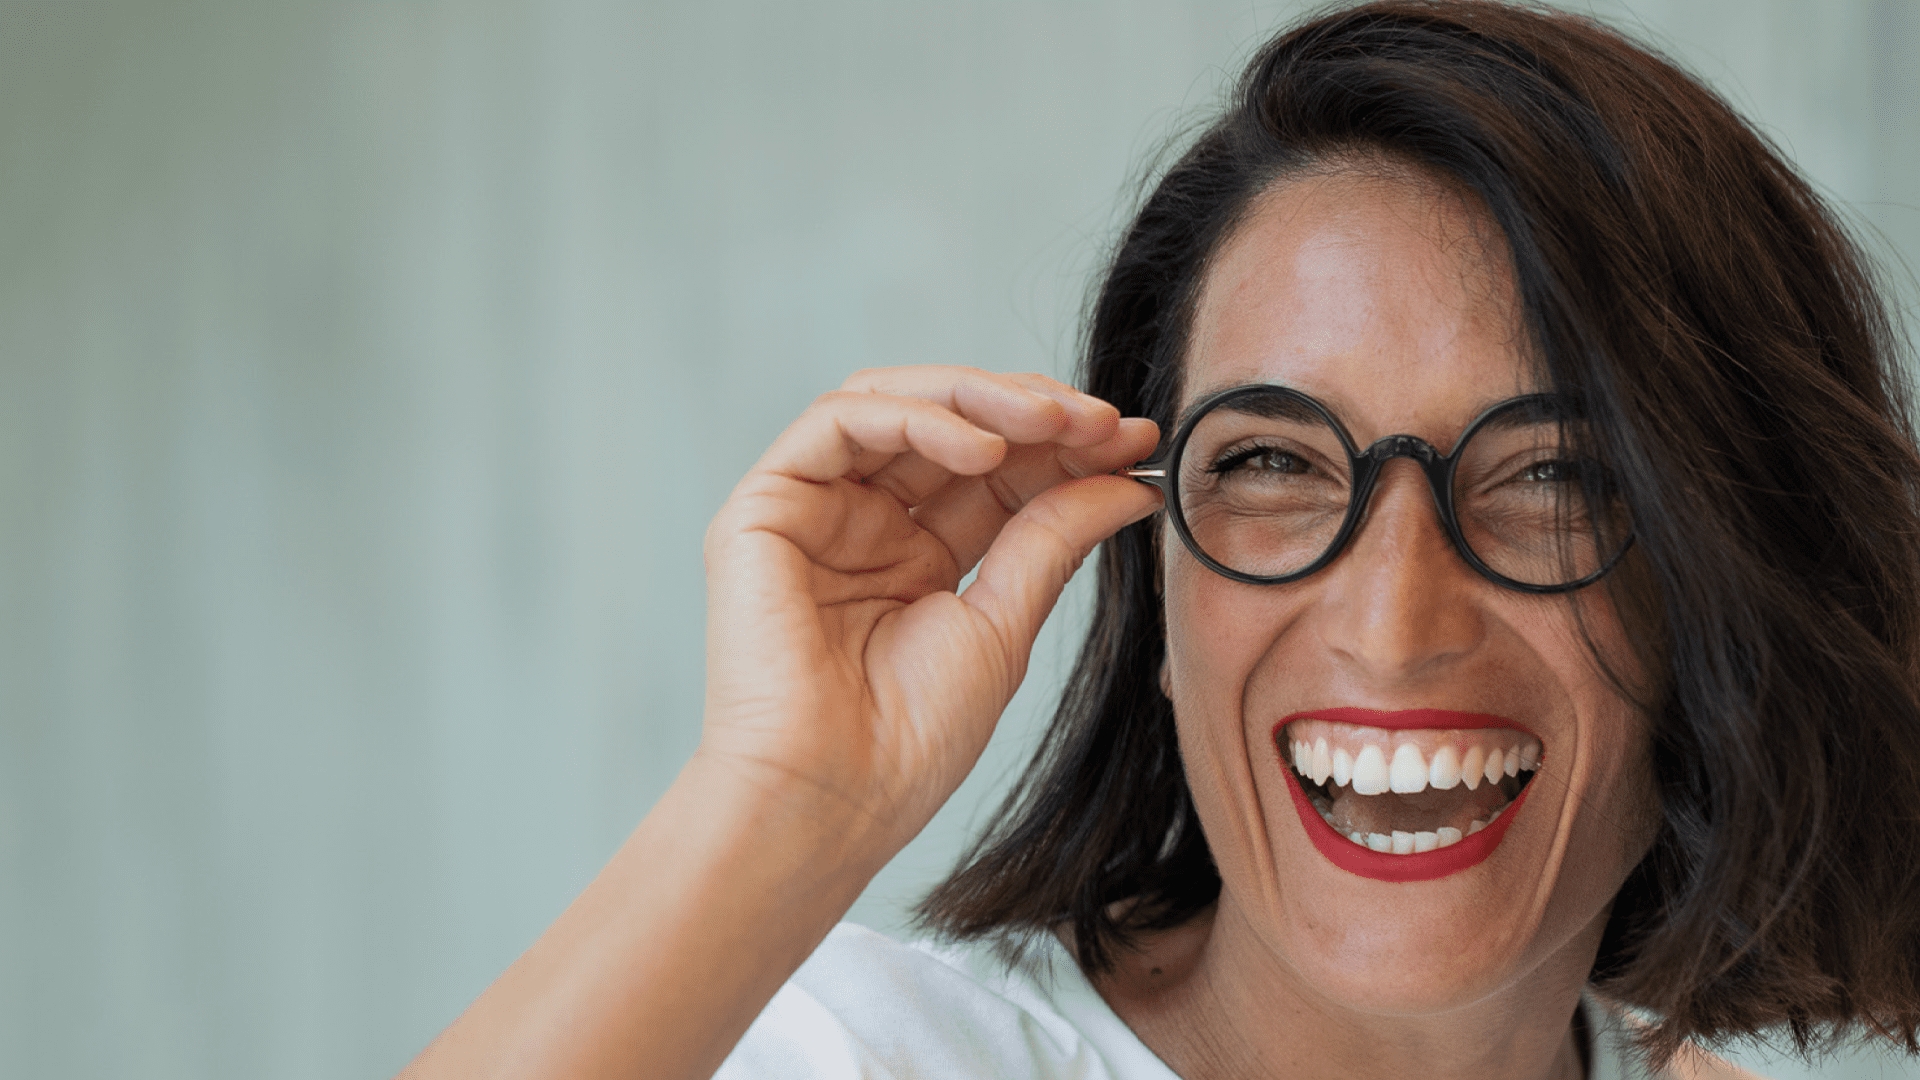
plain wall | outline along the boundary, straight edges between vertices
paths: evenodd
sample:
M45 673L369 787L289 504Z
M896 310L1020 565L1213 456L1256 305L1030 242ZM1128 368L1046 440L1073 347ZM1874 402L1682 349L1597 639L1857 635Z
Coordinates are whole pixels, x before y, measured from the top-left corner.
M930 361L1069 374L1083 295L1153 153L1205 112L1253 46L1297 7L1244 1L928 4L857 2L226 5L10 1L0 16L0 1077L287 1078L393 1073L535 938L643 815L696 743L701 705L701 531L735 479L809 399L860 367ZM1669 0L1597 8L1682 58L1753 116L1894 257L1920 264L1920 10L1914 0ZM887 929L947 866L1024 758L1059 686L1086 608L1078 586L1037 647L1033 671L974 778L863 896L851 917ZM1865 1057L1832 1075L1900 1075Z

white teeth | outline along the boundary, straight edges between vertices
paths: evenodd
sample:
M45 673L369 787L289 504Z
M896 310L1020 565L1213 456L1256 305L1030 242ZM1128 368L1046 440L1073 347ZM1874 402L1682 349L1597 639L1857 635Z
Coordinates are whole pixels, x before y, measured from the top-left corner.
M1360 753L1353 765L1352 786L1355 793L1362 795L1376 795L1389 791L1389 776L1386 760L1379 746L1368 744Z
M1288 746L1288 756L1295 771L1321 785L1330 782L1339 787L1357 783L1356 793L1369 795L1383 793L1414 794L1428 789L1449 790L1464 782L1469 790L1476 790L1482 780L1493 782L1537 769L1542 755L1540 745L1531 739L1509 748L1470 745L1463 752L1452 742L1436 747L1429 762L1417 741L1402 742L1390 752L1381 744L1364 744L1357 754L1325 735L1311 740L1293 740ZM1376 760L1382 768L1374 772Z
M1428 766L1419 749L1413 743L1401 743L1394 753L1390 767L1390 790L1398 794L1418 793L1426 789L1428 781Z
M1469 790L1476 790L1483 779L1485 762L1485 749L1477 745L1469 748L1461 764L1462 778Z
M1374 851L1399 855L1423 853L1451 846L1488 827L1507 807L1503 807L1484 821L1475 820L1464 830L1444 825L1433 831L1410 832L1397 830L1390 833L1368 833L1356 830L1344 834L1350 842ZM1323 817L1331 813L1331 805L1320 799L1316 804L1321 810Z
M1448 791L1464 783L1468 790L1477 790L1482 780L1492 784L1538 770L1543 752L1539 742L1525 736L1509 747L1472 745L1473 736L1447 732L1427 742L1408 740L1388 749L1388 743L1357 740L1357 753L1329 734L1294 740L1285 746L1294 770L1317 785L1334 785L1359 795L1416 794L1427 790ZM1458 843L1495 823L1511 802L1505 803L1481 820L1470 821L1464 829L1444 825L1430 831L1398 830L1387 832L1350 831L1344 834L1348 841L1374 851L1403 855L1431 852ZM1311 785L1306 792L1313 807L1331 824L1334 802ZM1430 760L1422 747L1434 744ZM1312 728L1302 734L1316 735Z

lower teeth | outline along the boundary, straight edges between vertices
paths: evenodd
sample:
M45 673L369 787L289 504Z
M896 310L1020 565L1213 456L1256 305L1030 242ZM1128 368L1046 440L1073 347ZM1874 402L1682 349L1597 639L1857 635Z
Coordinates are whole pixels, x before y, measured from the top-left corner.
M1345 834L1346 838L1354 844L1382 853L1403 854L1421 853L1450 846L1488 827L1512 803L1508 803L1491 813L1485 820L1472 820L1464 831L1450 827L1443 827L1433 831L1409 832L1396 830L1390 833L1352 831ZM1331 804L1317 796L1312 800L1317 811L1331 825Z

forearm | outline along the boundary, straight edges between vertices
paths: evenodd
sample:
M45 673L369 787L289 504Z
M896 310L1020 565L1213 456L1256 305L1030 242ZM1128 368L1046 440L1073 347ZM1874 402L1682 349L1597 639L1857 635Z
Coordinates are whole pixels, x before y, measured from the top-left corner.
M587 1078L648 1076L670 1080L709 1076L775 991L822 940L890 853L855 816L771 778L762 781L730 767L695 758L595 880L543 936L401 1075L406 1080L459 1077Z

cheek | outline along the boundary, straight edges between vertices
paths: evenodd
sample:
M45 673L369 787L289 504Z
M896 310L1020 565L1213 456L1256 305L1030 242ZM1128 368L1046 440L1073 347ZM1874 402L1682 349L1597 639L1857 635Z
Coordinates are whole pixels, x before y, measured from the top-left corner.
M1570 796L1565 807L1572 816L1567 839L1569 855L1561 876L1561 888L1587 898L1609 899L1651 845L1661 821L1651 762L1651 724L1647 710L1658 687L1629 643L1630 637L1604 593L1596 590L1578 600L1579 608L1562 607L1558 618L1546 617L1519 627L1536 645L1536 654L1567 692L1574 715L1571 754L1562 754L1564 766L1553 771Z
M1586 814L1590 834L1586 844L1595 850L1615 849L1626 866L1619 872L1621 877L1648 851L1661 825L1661 809L1652 767L1650 727L1644 713L1631 703L1615 699L1606 719L1591 725L1590 751L1596 763L1596 776L1586 800L1597 812Z
M1622 885L1651 847L1661 821L1648 750L1647 727L1638 709L1617 700L1611 710L1583 716L1578 774L1568 778L1573 796L1564 805L1571 818L1565 825L1566 850L1559 867L1542 935L1548 942L1575 937L1597 917L1609 911Z
M1168 637L1163 686L1173 704L1183 765L1216 861L1231 878L1237 866L1261 881L1271 869L1266 820L1255 775L1277 754L1265 732L1247 718L1249 686L1257 673L1275 666L1274 651L1284 639L1292 605L1286 590L1242 585L1210 572L1182 554L1170 560L1165 579L1165 617Z
M1267 663L1277 637L1271 612L1265 610L1271 599L1251 587L1231 582L1182 557L1170 561L1165 583L1166 662L1162 677L1164 690L1174 704L1184 750L1205 750L1197 757L1188 757L1190 772L1201 761L1217 761L1220 754L1243 759L1242 714L1252 673Z
M1661 681L1649 674L1615 608L1604 592L1593 590L1560 628L1558 665L1565 672L1563 679L1575 697L1585 751L1593 755L1609 779L1605 799L1617 812L1631 816L1617 821L1636 837L1647 830L1647 819L1657 817L1657 797L1652 775L1650 710L1655 707Z
M1239 692L1255 658L1238 654L1247 647L1251 635L1225 632L1218 593L1205 578L1218 578L1183 558L1175 558L1166 571L1165 589L1166 660L1162 675L1163 689L1174 704L1184 762L1195 786L1209 786L1218 779L1222 751L1228 748L1222 736L1232 734L1236 739Z
M1284 587L1249 586L1221 577L1198 564L1172 539L1173 552L1164 571L1164 615L1167 637L1166 689L1171 700L1212 707L1223 701L1237 702L1254 670L1267 661L1289 618L1289 591Z

